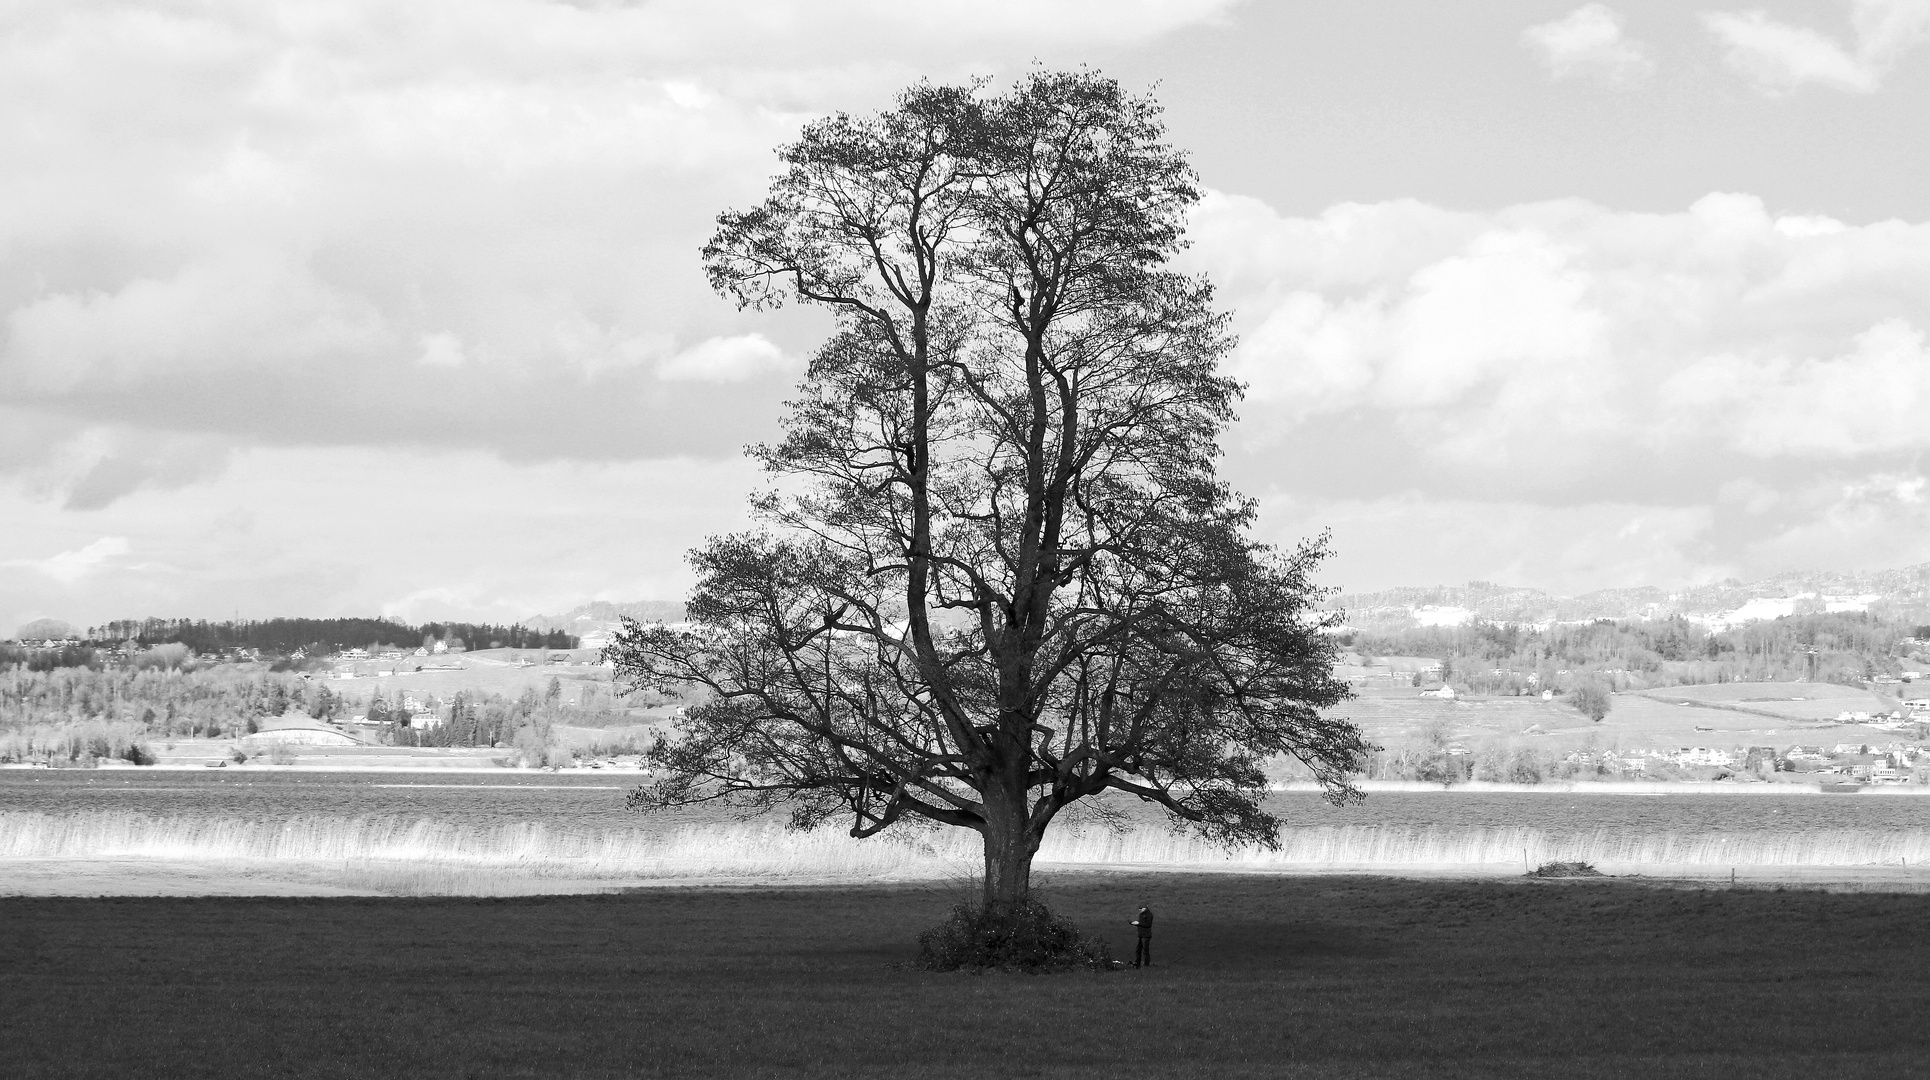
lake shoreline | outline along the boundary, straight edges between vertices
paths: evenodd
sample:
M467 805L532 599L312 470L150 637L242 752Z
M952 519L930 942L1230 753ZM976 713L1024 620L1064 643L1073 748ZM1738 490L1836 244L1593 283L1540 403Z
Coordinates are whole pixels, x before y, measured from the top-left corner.
M1536 784L1525 784L1485 781L1467 781L1450 784L1393 780L1360 780L1354 786L1367 793L1380 792L1460 794L1542 794L1664 795L1673 794L1720 795L1890 795L1911 796L1930 795L1930 785L1902 784L1860 784L1853 790L1840 790L1842 785L1830 785L1839 790L1825 790L1822 783L1781 782L1679 781L1553 781ZM1270 785L1269 790L1277 792L1319 792L1322 787L1312 781L1293 781Z

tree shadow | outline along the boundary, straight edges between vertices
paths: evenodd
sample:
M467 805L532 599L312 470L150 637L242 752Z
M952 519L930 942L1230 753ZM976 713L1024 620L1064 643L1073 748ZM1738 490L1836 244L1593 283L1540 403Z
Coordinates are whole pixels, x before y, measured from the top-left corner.
M1335 922L1297 921L1288 923L1226 923L1202 928L1198 931L1181 930L1171 935L1170 948L1182 948L1195 955L1204 948L1241 963L1265 967L1296 960L1327 959L1376 959L1396 955L1400 950L1383 938L1365 933L1360 927Z

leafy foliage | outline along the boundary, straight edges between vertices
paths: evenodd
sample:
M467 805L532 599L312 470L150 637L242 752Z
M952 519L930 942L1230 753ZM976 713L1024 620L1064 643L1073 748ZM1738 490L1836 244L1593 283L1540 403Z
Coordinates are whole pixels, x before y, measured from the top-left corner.
M104 664L96 649L78 645L49 649L0 644L0 670L18 666L37 672L51 671L63 668L89 668L98 670Z

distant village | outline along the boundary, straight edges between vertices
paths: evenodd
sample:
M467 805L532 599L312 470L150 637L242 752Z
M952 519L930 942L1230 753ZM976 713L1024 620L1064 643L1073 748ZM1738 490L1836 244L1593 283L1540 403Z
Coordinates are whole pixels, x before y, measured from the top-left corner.
M471 649L460 636L422 636L420 646L310 646L287 649L233 646L193 651L183 642L104 641L92 636L23 638L0 644L0 763L69 765L166 763L182 753L196 754L196 764L287 763L295 756L410 747L423 752L514 751L476 762L552 765L586 755L608 758L618 748L633 753L635 735L624 733L649 715L614 693L600 650L610 639L609 631L530 633L517 626L515 634L483 635L487 648ZM573 725L567 744L551 729ZM523 647L503 647L500 638L514 636ZM206 739L232 747L211 753ZM531 647L552 640L568 648Z
M1404 629L1382 633L1339 626L1340 675L1363 692L1429 702L1436 713L1501 701L1538 702L1586 730L1575 702L1589 683L1619 702L1666 698L1669 688L1788 680L1860 687L1871 704L1781 724L1790 731L1731 732L1735 739L1664 740L1650 733L1600 740L1530 725L1475 734L1450 731L1425 748L1393 748L1371 765L1366 777L1511 781L1713 781L1878 786L1930 784L1930 632L1912 634L1910 621L1861 610L1815 611L1750 620L1740 629L1693 628L1679 617L1522 626L1420 611ZM287 680L267 706L255 690L239 719L178 720L172 705L154 723L162 734L221 734L262 746L503 746L531 721L532 707L509 696L482 694L490 671L550 669L569 687L557 707L633 718L608 685L583 681L610 641L616 611L603 604L528 627L465 628L483 649L448 628L372 624L364 642L415 633L420 645L310 646L279 649L234 644L192 650L184 642L141 643L90 632L84 636L27 638L1 647L0 666L45 671L67 664L133 672L159 667L233 672L243 681ZM24 704L12 723L68 724L88 719L69 706L59 715ZM137 722L141 712L111 704L100 721ZM681 620L682 611L667 605L636 614ZM656 703L652 715L670 715L678 703Z
M1479 751L1461 743L1448 743L1440 751L1448 760L1461 759L1463 768L1448 770L1452 779L1551 780L1618 780L1849 783L1876 785L1930 785L1930 747L1918 742L1895 740L1878 743L1865 741L1733 747L1707 746L1569 750L1555 758L1556 767L1532 778L1516 776L1484 777L1471 761ZM1930 723L1930 714L1919 714L1916 723Z

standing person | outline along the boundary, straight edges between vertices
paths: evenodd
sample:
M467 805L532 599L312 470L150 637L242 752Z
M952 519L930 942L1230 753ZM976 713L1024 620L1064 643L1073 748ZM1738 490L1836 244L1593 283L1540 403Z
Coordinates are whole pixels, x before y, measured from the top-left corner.
M1133 967L1152 966L1150 955L1150 945L1153 921L1153 913L1150 908L1143 906L1131 924L1137 929L1137 942Z

